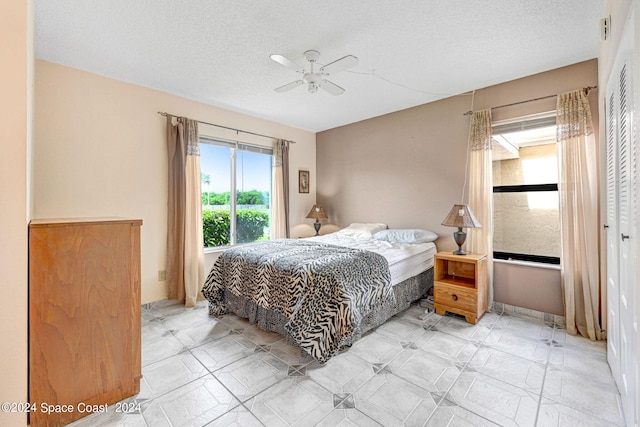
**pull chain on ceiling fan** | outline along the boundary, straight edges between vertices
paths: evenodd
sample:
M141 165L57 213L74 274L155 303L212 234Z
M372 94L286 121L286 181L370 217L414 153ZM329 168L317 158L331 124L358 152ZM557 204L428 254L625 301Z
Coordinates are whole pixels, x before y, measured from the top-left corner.
M358 58L352 55L345 56L322 67L316 72L313 68L321 54L314 50L309 50L303 53L305 58L310 64L310 69L308 70L285 57L281 55L275 54L270 55L270 59L303 75L302 79L291 82L275 89L276 92L284 92L306 83L308 86L308 91L314 93L321 88L333 95L340 95L344 93L345 89L326 79L325 76L331 75L355 66L358 64Z

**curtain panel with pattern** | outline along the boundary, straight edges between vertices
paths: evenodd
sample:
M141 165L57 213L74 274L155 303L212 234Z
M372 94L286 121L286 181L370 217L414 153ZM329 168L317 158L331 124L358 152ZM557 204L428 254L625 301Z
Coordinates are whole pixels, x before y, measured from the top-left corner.
M469 205L482 227L467 230L468 236L467 248L472 252L487 255L487 267L488 277L487 286L488 307L490 311L493 303L493 189L492 166L492 124L491 109L473 112L470 125L469 182Z
M272 229L272 239L286 238L290 238L289 215L289 141L279 139L275 141L273 151L272 185L273 189L272 206L272 220L273 224Z
M580 334L593 340L603 339L600 323L601 298L599 262L599 224L598 149L593 131L590 106L583 89L557 95L557 138L560 175L559 180L561 243L561 282L565 308L566 331L572 335Z
M166 132L168 155L168 193L166 278L167 282L169 299L177 299L190 308L195 305L204 281L204 262L200 178L198 122L182 117L174 124L171 116L167 116Z

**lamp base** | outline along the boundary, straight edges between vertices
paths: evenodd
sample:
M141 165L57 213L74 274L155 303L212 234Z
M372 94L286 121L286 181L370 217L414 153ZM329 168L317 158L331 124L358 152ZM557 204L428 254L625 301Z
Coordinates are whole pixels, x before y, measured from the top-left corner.
M316 232L315 236L319 236L319 231L321 227L321 223L316 218L316 222L313 224Z
M464 243L466 239L466 232L463 231L461 227L458 227L458 231L457 231L453 233L455 242L458 246L457 250L452 253L455 255L467 255L467 252L466 252L462 250L462 246Z

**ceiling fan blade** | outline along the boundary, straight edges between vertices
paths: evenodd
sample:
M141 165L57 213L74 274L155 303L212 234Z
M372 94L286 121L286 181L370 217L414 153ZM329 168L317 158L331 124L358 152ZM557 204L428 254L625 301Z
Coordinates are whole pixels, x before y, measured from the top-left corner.
M320 87L324 89L326 91L335 96L343 94L346 91L343 88L328 80L322 80Z
M349 68L356 66L359 62L358 58L352 55L347 55L322 67L319 71L323 74L334 74Z
M270 54L270 59L280 64L297 72L305 74L306 70L305 69L287 58L281 55L277 54L272 54L271 56Z
M284 85L275 89L273 89L277 92L284 92L292 89L303 84L305 82L302 80L297 80Z

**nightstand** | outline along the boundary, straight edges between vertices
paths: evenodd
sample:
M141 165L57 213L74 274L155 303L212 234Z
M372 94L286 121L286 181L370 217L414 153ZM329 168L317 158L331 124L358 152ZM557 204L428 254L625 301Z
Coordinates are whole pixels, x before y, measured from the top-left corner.
M487 256L478 254L454 255L451 250L436 253L434 261L434 307L437 314L444 315L447 311L464 316L467 322L475 324L487 310Z

